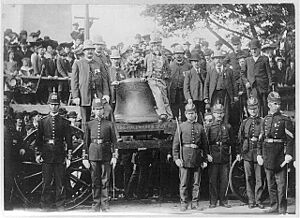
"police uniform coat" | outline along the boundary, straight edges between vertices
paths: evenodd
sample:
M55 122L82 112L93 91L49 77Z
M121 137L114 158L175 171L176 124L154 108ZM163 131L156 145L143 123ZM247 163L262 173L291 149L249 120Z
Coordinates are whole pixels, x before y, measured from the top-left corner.
M230 146L232 143L232 135L231 126L228 124L221 123L217 123L215 120L214 123L210 126L209 126L207 130L207 134L209 142L209 151L213 159L212 163L223 164L229 163L230 155Z
M45 163L64 163L66 155L65 143L63 142L65 141L67 145L67 150L72 150L72 138L70 124L68 120L57 114L54 116L50 114L41 119L38 123L36 143L38 149L41 153L41 157L42 157Z
M116 152L115 151L115 147L114 146L117 140L116 139L115 129L111 121L109 121L105 119L99 119L97 118L93 120L88 122L87 122L86 126L85 141L85 149L88 153L88 157L90 161L101 161L106 162L110 161L112 157L112 153Z
M90 71L96 72L97 71L99 77L98 78L97 97L101 99L103 95L109 95L109 88L108 84L107 77L103 76L104 70L104 69L101 64L100 64L93 59L90 63L89 63L87 59L84 58L75 62L74 63L72 67L71 85L72 91L72 97L75 98L79 97L81 100L81 106L91 106L92 102L92 90L90 86Z
M186 100L191 99L194 101L200 101L204 100L204 84L206 75L206 71L202 70L204 69L199 69L200 72L198 73L195 68L193 68L185 73L184 86L184 95Z
M207 152L207 142L203 126L197 122L192 122L187 121L180 124L179 127L179 131L177 128L173 141L173 154L174 160L180 159L182 156L183 163L183 167L188 168L195 168L200 167L201 163L205 161ZM184 144L196 144L199 148L184 147ZM181 140L181 146L180 144L179 137ZM179 147L182 146L182 149ZM182 152L182 154L179 153Z
M213 94L216 88L218 80L217 82L217 80L219 76L223 76L217 72L216 67L215 67L207 69L209 70L206 76L204 88L204 98L209 100L211 102ZM237 89L234 77L233 72L230 68L223 67L223 71L222 74L225 74L224 85L224 86L228 93L230 98L230 101L233 102L235 96L237 96Z
M243 121L239 129L238 137L240 146L239 152L242 156L244 160L248 161L257 162L257 148L258 140L261 130L261 126L263 118L259 117L249 117Z
M259 143L258 154L263 156L264 164L263 162L265 168L271 170L280 170L280 164L285 160L285 154L293 155L294 145L294 128L292 122L289 117L288 117L278 112L273 114L274 115L269 114L263 119L262 124L261 133L262 143ZM274 143L265 142L266 139L282 139L284 142L272 142Z
M269 87L272 83L272 77L269 62L269 60L267 56L262 55L257 59L256 63L253 58L254 57L250 57L246 58L246 71L247 79L251 86L252 87L256 87L260 94L261 93L266 93L269 91Z

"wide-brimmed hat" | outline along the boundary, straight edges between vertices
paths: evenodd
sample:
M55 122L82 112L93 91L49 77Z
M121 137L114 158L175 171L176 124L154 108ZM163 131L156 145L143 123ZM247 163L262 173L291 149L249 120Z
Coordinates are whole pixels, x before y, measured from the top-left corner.
M188 41L187 41L182 44L184 45L190 45L192 44Z
M225 58L226 54L225 52L221 51L215 51L212 56L212 58Z
M83 48L82 49L83 51L87 49L95 49L94 45L92 41L93 40L85 40L83 44Z
M154 34L150 36L151 40L150 39L150 44L159 43L163 42L162 41L162 39L158 34Z
M185 51L184 50L182 46L181 45L177 45L174 50L174 54L184 54Z
M195 52L193 52L192 54L191 52L191 57L188 59L191 61L200 61L201 57L199 53Z
M277 45L273 43L272 44L268 43L266 44L264 44L261 48L262 52L263 51L267 49L276 49Z

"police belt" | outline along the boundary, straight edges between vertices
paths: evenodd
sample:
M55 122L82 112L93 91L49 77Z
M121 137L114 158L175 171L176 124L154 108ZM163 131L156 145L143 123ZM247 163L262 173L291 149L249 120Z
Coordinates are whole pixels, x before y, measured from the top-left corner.
M197 149L200 147L198 145L194 144L183 144L183 146L189 148Z
M258 141L258 137L253 137L255 136L251 137L252 138L248 137L247 139L247 137L245 138L252 142L257 142Z
M263 142L270 143L281 143L286 142L282 139L277 139L271 138L267 138L263 140L265 141Z
M109 144L109 142L104 142L103 139L98 139L96 138L91 140L92 143L101 144Z
M44 142L48 144L62 143L64 141L61 139L45 139Z

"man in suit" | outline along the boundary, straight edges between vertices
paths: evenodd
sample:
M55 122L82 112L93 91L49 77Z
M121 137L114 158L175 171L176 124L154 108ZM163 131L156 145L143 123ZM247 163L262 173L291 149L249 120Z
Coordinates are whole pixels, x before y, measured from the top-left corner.
M204 88L204 101L207 105L207 108L212 107L217 103L222 104L224 107L225 116L224 119L224 123L228 123L231 104L238 100L236 84L234 78L233 71L229 68L223 65L223 58L226 56L221 52L216 52L213 57L214 61L214 67L209 68L206 76Z
M185 57L184 59L184 52L185 52L182 46L178 44L175 48L174 53L174 59L171 63L170 65L171 73L170 77L168 81L168 90L170 105L172 112L174 117L179 117L179 110L181 117L181 121L185 121L186 120L185 113L185 104L184 91L183 91L185 72L191 69L191 65Z
M98 98L105 98L109 103L109 88L108 84L107 77L103 76L104 69L98 62L93 59L95 48L91 40L85 40L83 49L84 55L85 57L73 63L72 69L71 84L73 101L76 105L80 105L80 108L82 120L82 127L84 128L86 122L90 120L91 113L91 109L92 101L95 96Z
M251 95L257 98L259 102L260 110L260 116L266 116L268 108L267 107L267 96L273 83L270 69L269 60L267 56L261 55L261 45L258 39L253 39L250 43L250 48L252 56L247 58L246 59L246 71L247 79L246 88L250 90Z
M205 110L204 95L204 84L206 76L206 72L205 70L200 68L200 62L201 56L197 53L193 53L190 58L190 61L193 67L188 71L185 72L184 89L184 95L189 104L194 104L196 108L196 111L198 115L198 119L202 124L204 120L200 119L203 118ZM199 114L201 113L202 115Z
M83 165L87 168L91 170L92 186L93 201L92 209L95 211L100 211L100 209L105 213L108 209L108 188L110 179L111 169L111 164L113 168L116 166L118 150L114 146L117 140L116 138L115 129L111 121L109 121L103 117L104 113L104 99L94 99L92 107L95 115L95 119L86 123L86 130L84 138L85 142L85 145L83 149Z
M55 199L54 204L59 210L64 209L65 197L64 179L65 175L65 169L70 166L72 154L72 138L70 125L69 121L58 114L58 110L60 105L60 100L57 93L51 93L48 102L50 109L50 114L38 121L36 143L37 147L36 156L36 163L42 163L43 189L41 199L41 205L43 209L49 209L52 207L51 188L52 181L54 178L55 188ZM65 148L66 144L68 153L66 155Z

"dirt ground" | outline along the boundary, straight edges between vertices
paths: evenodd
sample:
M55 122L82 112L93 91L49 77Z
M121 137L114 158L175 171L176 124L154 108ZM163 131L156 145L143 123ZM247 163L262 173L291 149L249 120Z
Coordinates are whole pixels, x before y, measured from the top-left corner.
M166 201L161 202L156 199L146 199L144 200L134 200L128 201L122 200L110 201L110 210L107 212L92 212L89 204L81 205L72 210L60 212L56 211L48 212L44 212L39 209L29 208L31 209L18 208L11 211L6 211L2 214L6 217L73 217L95 217L100 215L100 217L120 217L124 216L129 217L180 217L206 217L204 216L212 217L216 216L218 217L222 216L229 217L253 217L258 215L262 217L271 215L265 212L269 209L268 202L264 202L266 208L262 210L258 208L249 209L247 205L238 200L229 200L229 204L233 207L229 208L218 207L211 209L209 207L209 201L201 201L201 205L202 210L191 210L190 208L185 212L180 212L180 204L178 200ZM298 217L299 213L296 214L295 198L288 198L288 212L287 216L294 217Z

